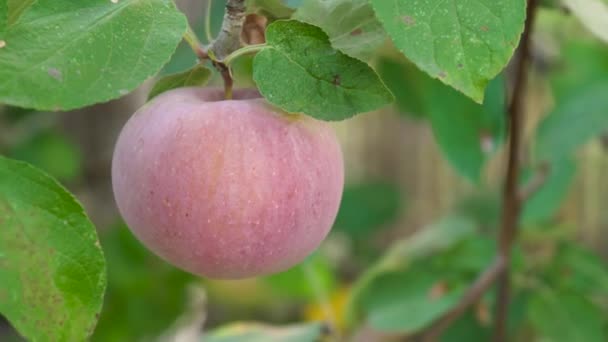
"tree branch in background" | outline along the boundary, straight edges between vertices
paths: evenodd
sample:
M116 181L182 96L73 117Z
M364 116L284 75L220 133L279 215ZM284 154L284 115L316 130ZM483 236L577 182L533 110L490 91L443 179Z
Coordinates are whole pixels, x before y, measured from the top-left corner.
M458 304L445 313L420 334L413 338L417 341L433 341L437 339L445 329L449 327L454 321L465 313L467 309L479 301L485 292L489 289L506 267L506 260L498 256L497 258L476 280L469 288L463 296Z
M526 186L520 189L519 185L520 169L520 155L523 133L524 103L528 66L529 62L531 33L534 23L537 0L528 0L525 28L521 41L515 67L515 78L512 99L507 112L509 121L509 150L506 180L503 191L502 218L498 241L498 255L495 260L477 279L464 294L459 303L440 317L426 329L414 336L414 340L433 341L440 337L442 332L454 321L465 313L467 309L474 305L497 280L499 284L496 315L494 320L495 324L494 340L501 342L506 341L506 325L510 296L509 263L512 247L517 233L517 229L523 201L527 199L541 187L549 173L549 167L545 164L541 165L532 179Z
M498 246L500 257L506 260L510 260L513 244L517 235L519 219L524 198L520 195L519 184L520 168L520 156L523 132L526 87L528 70L530 59L531 35L534 25L538 0L528 0L527 12L525 26L518 53L518 57L514 68L515 72L511 102L508 109L509 121L509 155L506 180L503 193L503 201L502 222L499 234ZM495 316L494 341L502 342L507 340L507 323L511 293L510 268L505 266L498 279L498 286Z

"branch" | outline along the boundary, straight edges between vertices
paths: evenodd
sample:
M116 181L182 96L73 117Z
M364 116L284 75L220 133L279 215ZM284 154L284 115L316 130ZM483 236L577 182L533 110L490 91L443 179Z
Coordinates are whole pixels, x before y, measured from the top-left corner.
M225 99L232 99L233 81L229 66L224 63L224 59L230 55L241 47L241 33L245 19L246 5L244 0L228 0L227 2L221 30L216 40L213 41L208 48L207 53L213 64L220 73L224 81Z
M245 18L246 5L244 0L228 0L226 6L225 14L223 20L222 27L217 39L212 42L209 48L209 52L213 60L221 62L226 57L240 48L241 44L240 38Z
M495 261L482 273L478 277L461 298L458 304L445 313L439 318L432 323L429 327L413 338L416 341L435 341L448 326L454 321L466 312L466 310L479 301L483 295L494 283L498 277L506 267L506 260L498 256Z
M500 257L510 261L512 246L516 238L523 199L519 192L520 154L523 131L525 89L527 81L527 74L530 56L531 34L534 24L538 0L528 0L527 12L525 26L519 49L519 57L516 62L513 96L508 111L510 125L509 130L509 155L506 180L503 193L503 204L502 223L499 235L498 245ZM507 340L507 333L506 329L510 299L510 271L507 266L501 273L499 277L495 320L494 341L501 342Z

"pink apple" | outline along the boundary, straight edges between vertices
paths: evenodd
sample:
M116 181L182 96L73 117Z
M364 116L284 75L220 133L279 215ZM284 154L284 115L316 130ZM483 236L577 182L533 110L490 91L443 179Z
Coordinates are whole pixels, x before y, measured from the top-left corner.
M192 273L213 278L245 278L283 271L300 262L316 249L329 232L338 211L344 180L343 158L339 144L331 127L326 123L304 115L286 114L266 103L257 92L249 90L235 91L234 100L224 100L221 89L181 88L160 95L135 113L121 132L115 149L112 168L113 189L120 212L134 234L151 250L172 264Z

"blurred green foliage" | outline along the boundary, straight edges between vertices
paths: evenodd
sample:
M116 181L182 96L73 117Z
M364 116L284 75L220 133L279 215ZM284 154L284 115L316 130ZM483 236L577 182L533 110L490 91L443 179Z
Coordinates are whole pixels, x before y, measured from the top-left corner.
M93 338L94 341L136 341L144 339L151 339L161 334L184 312L187 305L188 286L197 281L195 277L184 272L176 269L154 256L141 245L124 225L120 225L100 234L100 239L107 260L108 278L108 287L105 299L104 309Z
M347 321L342 334L354 333L361 323L380 332L410 334L424 328L455 303L466 287L493 259L496 250L494 235L500 222L501 184L487 184L481 175L487 162L502 147L506 130L502 117L505 98L503 79L494 82L485 107L479 106L428 77L403 58L396 58L390 45L373 62L385 82L397 97L396 108L408 118L416 117L419 124L431 126L443 151L462 175L480 182L468 195L458 200L445 216L403 239L383 240L379 238L400 228L394 225L408 210L405 191L402 186L386 179L375 179L347 185L330 241L302 264L283 273L248 281L218 282L198 278L173 268L144 249L122 224L103 230L100 235L108 266L108 289L102 314L92 341L133 341L152 340L170 330L189 310L190 286L203 286L209 295L205 341L310 341L324 332L321 324L300 323L315 318L306 314L306 309L331 308L337 321ZM608 267L604 259L578 241L577 237L557 215L577 173L577 148L605 131L606 100L601 90L587 98L590 89L604 86L608 77L608 48L574 27L578 24L555 7L555 1L543 1L550 9L541 10L539 26L543 33L554 36L557 53L535 56L536 72L547 79L554 102L551 112L540 125L553 126L551 134L535 131L525 161L522 184L533 178L540 163L550 160L548 177L540 190L532 196L524 208L521 239L512 261L513 268L514 300L510 314L510 328L517 341L537 340L601 342L608 340ZM5 131L0 132L0 151L14 158L28 161L69 185L83 175L83 153L58 127L54 114L5 107L0 119ZM494 296L489 293L446 331L441 342L481 341L490 339ZM162 73L185 71L196 63L196 57L186 44L182 44ZM253 86L251 55L235 60L234 70L237 86ZM218 32L225 1L213 1L212 32ZM576 115L559 124L559 115L569 106L577 107ZM344 307L336 306L330 301L345 291L349 303ZM541 158L537 146L543 138L550 142L544 155L559 157ZM277 326L236 323L222 326L234 320L266 321ZM200 37L205 37L203 25L197 22L193 27ZM589 107L597 111L599 120L590 122ZM331 255L343 248L346 254L339 259ZM482 139L489 133L490 145ZM296 326L277 325L301 322ZM295 7L299 1L286 3Z

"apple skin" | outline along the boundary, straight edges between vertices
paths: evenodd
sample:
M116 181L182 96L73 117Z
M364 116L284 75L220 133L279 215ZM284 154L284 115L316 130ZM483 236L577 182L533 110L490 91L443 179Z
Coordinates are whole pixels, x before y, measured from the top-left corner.
M264 275L283 271L302 261L319 246L330 231L338 211L344 184L343 156L335 134L329 124L304 115L286 114L268 104L254 90L236 90L233 100L223 100L223 89L179 88L160 95L136 112L125 125L117 141L112 162L112 180L115 199L121 214L136 237L148 248L171 264L197 275L220 279L237 279Z

